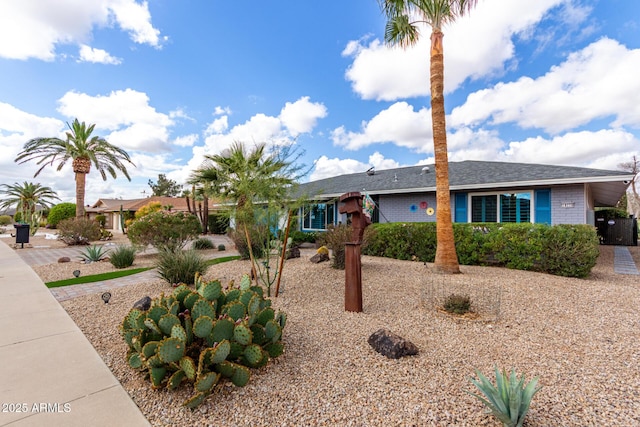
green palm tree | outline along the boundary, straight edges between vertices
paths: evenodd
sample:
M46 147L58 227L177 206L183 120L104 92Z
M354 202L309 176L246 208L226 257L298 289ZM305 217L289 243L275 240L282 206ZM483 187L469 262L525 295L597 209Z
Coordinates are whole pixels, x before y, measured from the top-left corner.
M18 154L15 161L21 164L39 158L37 164L41 166L34 175L35 178L46 166L52 166L57 162L57 171L61 170L67 162L71 159L76 182L76 217L83 217L85 212L84 207L86 176L90 171L92 163L106 181L108 172L115 179L117 175L116 170L121 171L130 182L131 179L123 162L127 162L133 165L127 152L107 142L104 138L97 136L91 136L95 127L95 123L87 127L84 122L80 123L76 117L72 124L66 123L70 131L66 131L66 141L56 137L40 137L29 140L23 147L23 151Z
M443 27L472 9L478 0L379 0L380 6L387 18L385 30L385 42L390 45L398 45L404 48L415 45L419 39L419 24L431 25L430 74L430 83L434 150L436 174L436 213L437 247L434 268L442 273L460 273L455 245L451 213L445 114L443 89L444 85L444 70Z
M37 206L49 208L53 205L54 200L60 200L54 190L47 186L43 186L38 183L25 182L21 184L17 183L12 185L2 184L0 187L0 194L5 196L0 202L0 209L8 209L15 205L16 211L21 213L23 221L28 220L35 214Z

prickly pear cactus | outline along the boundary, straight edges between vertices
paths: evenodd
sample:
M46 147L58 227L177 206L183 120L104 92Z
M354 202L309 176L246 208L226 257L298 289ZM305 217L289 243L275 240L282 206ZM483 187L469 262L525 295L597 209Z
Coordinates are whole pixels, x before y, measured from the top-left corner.
M274 313L269 299L265 299L263 289L258 286L252 286L249 276L244 276L236 287L232 281L224 290L219 281L207 281L198 274L195 280L195 292L184 284L178 286L168 295L162 294L154 300L148 310L131 309L120 325L120 332L129 349L126 356L127 363L132 368L146 373L153 388L167 387L172 390L189 383L195 392L183 405L194 409L209 396L222 377L238 386L245 386L250 378L250 368L258 368L268 363L269 359L283 355L284 347L281 338L286 319L284 313Z

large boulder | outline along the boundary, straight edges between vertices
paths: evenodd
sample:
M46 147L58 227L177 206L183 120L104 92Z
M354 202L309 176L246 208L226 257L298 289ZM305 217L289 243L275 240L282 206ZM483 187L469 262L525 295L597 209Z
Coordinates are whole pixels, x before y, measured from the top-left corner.
M328 254L324 253L317 253L311 257L310 260L313 263L320 263L326 261L328 261L330 258Z
M414 344L391 332L385 329L379 329L369 337L368 342L377 352L389 358L396 359L406 356L418 354L418 349Z

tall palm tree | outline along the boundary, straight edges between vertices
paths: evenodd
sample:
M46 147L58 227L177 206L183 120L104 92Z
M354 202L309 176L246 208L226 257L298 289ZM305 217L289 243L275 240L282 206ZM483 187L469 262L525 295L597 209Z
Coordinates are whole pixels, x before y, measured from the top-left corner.
M419 25L424 24L431 26L430 72L430 83L434 150L436 174L436 215L437 247L434 268L442 273L460 273L455 245L451 213L445 114L443 89L444 85L444 71L443 26L454 21L476 5L477 0L379 0L380 6L387 18L385 30L385 42L390 45L398 45L404 48L415 45L419 39Z
M25 182L21 184L17 183L12 185L2 184L0 194L6 196L0 202L0 209L6 209L15 206L17 212L21 212L23 222L30 219L36 211L37 206L49 208L53 205L54 200L60 200L54 190L47 186L43 186L38 183Z
M130 182L130 177L123 161L127 162L134 166L127 152L111 144L101 137L91 135L95 127L95 123L87 127L84 122L80 123L76 117L72 124L66 123L70 131L66 131L66 141L56 137L40 137L29 140L23 147L23 151L18 154L15 161L21 164L31 160L38 159L37 165L42 165L34 175L35 178L44 168L57 162L57 171L61 170L67 162L71 159L76 182L76 217L83 217L85 212L84 207L86 176L90 171L92 163L105 181L107 172L115 179L117 175L116 170L121 171Z

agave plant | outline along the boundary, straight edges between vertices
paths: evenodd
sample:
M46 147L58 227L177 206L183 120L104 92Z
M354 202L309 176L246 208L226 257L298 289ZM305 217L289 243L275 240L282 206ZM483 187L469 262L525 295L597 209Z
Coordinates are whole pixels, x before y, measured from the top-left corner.
M85 262L97 262L103 260L109 250L105 250L103 246L93 245L86 248L85 252L80 255L81 260Z
M501 373L496 366L495 370L496 382L496 387L477 369L476 374L480 380L469 379L482 393L486 398L474 393L467 392L481 401L489 409L486 413L491 413L496 417L507 427L521 427L523 423L533 397L542 387L536 387L538 381L537 377L532 380L525 386L525 376L524 374L518 379L514 369L509 376L504 369Z

